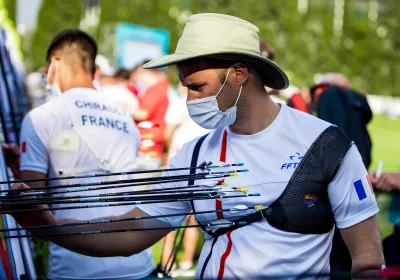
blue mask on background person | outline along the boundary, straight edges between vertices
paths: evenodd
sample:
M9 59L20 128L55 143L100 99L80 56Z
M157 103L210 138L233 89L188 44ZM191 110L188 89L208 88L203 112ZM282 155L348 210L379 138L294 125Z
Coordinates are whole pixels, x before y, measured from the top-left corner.
M239 93L234 106L230 108L225 112L220 111L218 105L217 98L220 93L225 85L228 79L231 69L231 67L228 72L224 82L219 90L216 95L200 99L188 101L186 102L189 114L193 121L197 123L200 126L206 129L214 129L223 127L228 126L232 124L236 121L237 109L237 103L240 97L242 89L242 84L240 87Z
M57 59L55 62L55 68L56 66L55 72L54 81L52 85L49 84L48 77L47 79L47 83L46 88L49 90L50 94L51 97L54 98L61 96L62 92L57 83L56 79L59 67L59 63ZM48 73L51 73L53 65L53 62L52 62L49 69Z

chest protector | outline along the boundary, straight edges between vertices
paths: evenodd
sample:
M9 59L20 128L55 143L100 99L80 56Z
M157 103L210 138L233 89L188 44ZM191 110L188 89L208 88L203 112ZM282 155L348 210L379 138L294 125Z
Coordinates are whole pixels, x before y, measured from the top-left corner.
M285 189L278 199L268 207L234 221L236 225L231 227L221 228L213 232L203 229L213 237L217 237L231 231L241 227L264 219L272 226L283 231L305 234L321 234L328 233L333 227L335 222L330 203L328 193L328 186L335 176L346 154L353 143L337 126L332 125L322 132L307 151L292 175ZM197 165L197 159L200 147L205 137L204 135L198 142L195 147L191 163L192 167ZM191 207L195 208L193 202ZM189 184L194 184L190 180Z

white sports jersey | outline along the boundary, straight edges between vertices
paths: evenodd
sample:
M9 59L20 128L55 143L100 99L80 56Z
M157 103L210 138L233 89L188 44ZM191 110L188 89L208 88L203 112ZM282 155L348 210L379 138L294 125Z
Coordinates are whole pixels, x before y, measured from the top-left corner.
M47 174L52 177L63 175L77 174L81 175L98 173L130 171L134 169L139 142L139 133L130 116L120 107L112 103L92 89L76 88L67 91L61 96L31 111L24 119L21 131L21 170L35 171ZM150 274L154 267L152 256L150 249L129 257L94 258L75 253L51 243L49 261L48 277L52 279L108 279L112 278L125 279L131 279L142 278ZM58 218L71 218L81 220L92 219L107 216L121 215L134 208L130 206L118 207L94 208L81 210L53 210L54 215ZM72 180L52 181L47 185L58 185L128 179L133 177L123 176L104 177ZM115 188L93 191L72 193L73 195L86 194L96 194L116 192ZM130 187L122 189L127 191L135 189ZM67 193L58 196L65 196L72 195ZM54 204L54 208L63 206Z
M282 105L280 111L273 123L261 132L251 135L238 135L231 132L228 128L215 130L208 135L200 150L198 162L209 161L217 163L221 160L229 163L244 162L244 167L249 169L249 173L241 173L236 177L228 177L225 181L231 186L243 186L253 193L261 193L259 197L234 198L218 200L203 200L194 202L196 212L215 209L227 209L240 205L255 206L259 205L268 206L281 195L300 160L314 141L330 124L312 116ZM302 234L281 231L271 226L265 220L251 224L219 237L213 248L211 256L204 273L204 279L240 278L245 279L265 278L269 275L299 275L305 273L330 272L329 259L333 230L325 234ZM337 174L328 187L328 192L336 223L339 228L348 228L374 215L379 211L372 191L369 186L367 174L357 148L352 146L345 157ZM153 205L141 205L140 209L150 215L161 215L192 210L188 202L178 202ZM169 168L185 167L190 166L192 154L197 138L184 146L170 162ZM241 214L226 212L215 214L196 215L196 219L201 223L223 219L233 220L242 215L248 215L256 210L252 210ZM206 240L199 261L196 278L200 277L201 271L212 246L213 238L206 233ZM177 227L182 221L183 217L169 217L160 220ZM172 184L161 184L158 188L172 187ZM182 186L188 183L173 183ZM169 176L178 172L169 172ZM305 208L309 201L305 200ZM197 180L195 184L202 183Z

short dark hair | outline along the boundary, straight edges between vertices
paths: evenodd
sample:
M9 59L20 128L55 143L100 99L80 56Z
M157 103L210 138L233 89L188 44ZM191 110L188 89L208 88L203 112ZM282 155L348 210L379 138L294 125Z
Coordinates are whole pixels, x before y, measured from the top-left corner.
M97 45L94 39L86 33L78 29L67 29L60 32L54 37L49 46L47 52L46 57L46 61L49 62L52 56L55 52L63 49L68 46L77 45L79 48L79 55L84 68L94 74L96 69L95 63L95 59L97 55Z
M131 73L131 71L124 69L121 68L117 70L114 76L114 77L123 79L124 80L129 80Z

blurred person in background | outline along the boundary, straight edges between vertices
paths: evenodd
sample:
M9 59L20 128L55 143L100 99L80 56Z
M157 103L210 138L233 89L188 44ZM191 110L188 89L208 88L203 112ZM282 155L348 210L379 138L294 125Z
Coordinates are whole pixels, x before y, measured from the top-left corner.
M162 166L164 151L165 115L169 105L168 92L170 89L170 84L168 80L167 74L163 71L156 69L143 69L142 65L148 61L144 61L133 70L130 77L130 82L134 84L138 90L138 95L139 107L135 115L135 120L139 130L141 138L137 162L137 169L157 169Z
M275 63L276 62L275 57L275 53L273 49L269 45L262 41L260 41L260 52L261 56L266 58ZM265 87L266 90L272 100L276 103L281 103L286 104L285 100L282 98L281 91L267 87Z
M388 237L383 241L383 245L385 260L387 266L400 266L400 172L385 172L379 175L374 171L370 173L370 179L373 186L378 190L386 192L391 193L392 199L389 210L389 218L394 226L394 230L393 234Z
M96 68L95 77L93 82L100 94L104 95L107 99L116 104L120 106L134 118L139 106L137 96L132 93L129 89L129 84L130 72L124 69L115 70L104 56L100 55L97 55L96 60Z
M39 69L39 70L31 73L27 75L26 80L26 84L28 92L31 102L31 107L32 109L37 107L43 104L48 101L48 91L46 88L46 83L44 80L44 69Z
M310 112L308 107L309 103L309 98L307 101L307 95L305 91L293 86L289 86L288 89L283 90L283 94L287 96L288 99L287 104L289 107L308 113Z
M172 101L169 106L165 117L166 123L166 132L165 139L169 139L168 159L171 159L182 147L185 143L205 134L209 132L210 130L203 128L194 122L190 117L186 107L187 93L187 88L183 86L181 82L179 82L176 92L177 96L170 101ZM192 277L196 274L193 268L195 253L200 234L198 228L186 228L183 237L183 253L182 258L179 262L177 267L173 267L171 273L171 277ZM172 232L165 237L163 245L162 267L170 266L171 254L174 244L175 232ZM188 225L196 225L197 223L193 215L189 215L188 218Z
M76 29L67 29L56 35L49 46L47 53L47 80L54 98L45 104L34 109L23 120L21 131L20 176L22 180L75 175L88 175L96 173L134 171L136 156L139 144L139 133L131 117L120 107L114 104L96 91L93 82L97 44L88 34ZM50 242L50 253L48 261L48 279L103 279L107 278L120 279L139 279L149 276L154 269L152 254L150 249L128 257L111 257L101 258L85 256L68 250ZM107 215L122 215L136 207L125 206L123 207L113 207L79 210L52 210L53 215L62 219L69 218L92 219ZM99 180L93 177L92 179L56 180L50 182L38 181L29 183L30 188L78 183L93 183ZM116 180L133 178L133 176L112 176L101 180ZM97 190L92 194L103 194L113 192L113 190Z
M368 123L372 120L372 112L365 95L358 92L351 88L351 83L347 77L340 73L325 73L317 80L317 84L310 89L313 104L312 107L318 118L319 118L336 125L344 131L355 143L362 157L364 165L367 169L370 165L371 161L372 144L367 127Z
M361 156L366 169L369 167L371 160L371 152L372 146L369 134L367 128L367 124L372 120L372 112L368 104L366 97L352 89L350 81L347 77L340 73L325 73L316 80L316 85L310 88L311 103L310 108L311 112L321 119L336 125L350 137L355 143ZM336 228L332 246L335 248L331 256L332 267L339 270L350 270L351 266L351 257L347 248L337 229Z
M165 154L163 164L168 164L169 158L169 153L172 139L176 130L182 123L187 113L186 105L186 97L180 90L180 86L178 83L177 87L171 86L168 91L168 98L169 102L165 117L164 144L167 151Z

